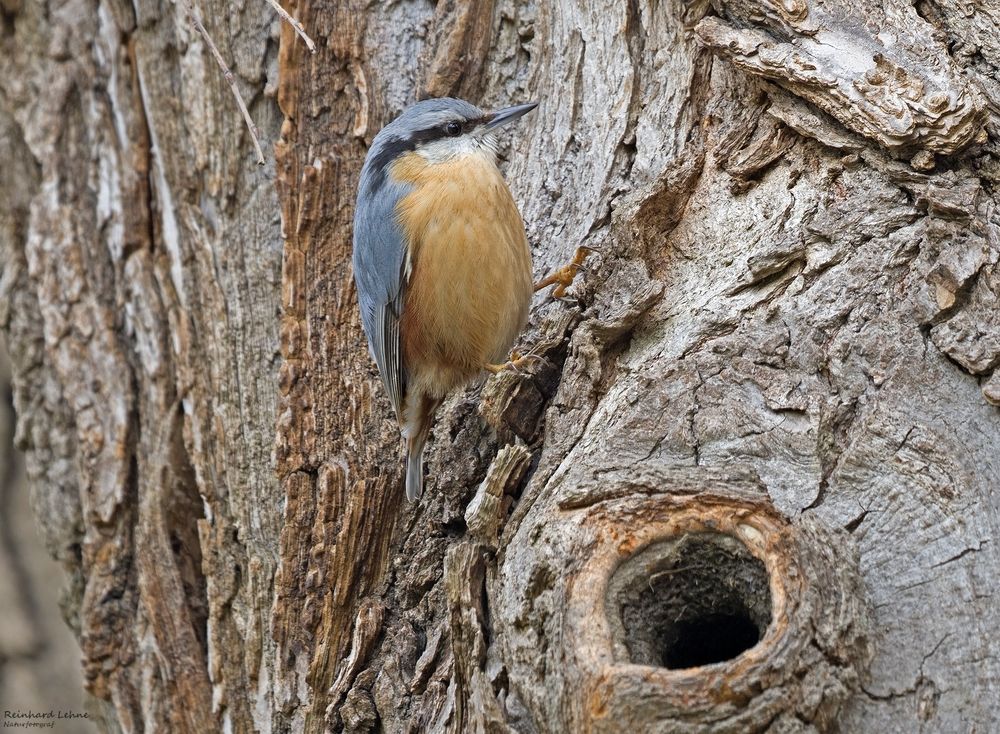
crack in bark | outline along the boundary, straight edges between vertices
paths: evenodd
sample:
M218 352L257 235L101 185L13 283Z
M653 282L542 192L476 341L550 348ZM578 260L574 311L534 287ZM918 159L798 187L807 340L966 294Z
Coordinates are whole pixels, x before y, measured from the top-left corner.
M851 441L851 432L857 418L858 400L854 399L848 403L838 403L830 420L824 422L824 417L830 415L821 409L819 433L821 438L827 436L829 445L825 447L817 440L817 454L820 461L822 471L818 486L817 494L810 504L803 508L800 513L816 509L822 505L826 498L831 478L841 465L845 452Z
M989 543L989 539L984 539L975 547L969 547L964 549L955 555L949 558L934 564L929 568L936 569L959 560L967 555L977 553L982 550L985 545Z
M699 369L696 366L695 373L698 377L699 383L692 389L692 398L693 406L689 414L689 419L688 430L692 441L693 461L695 466L701 466L701 447L696 424L696 417L701 408L698 398L698 391L705 385L705 381Z
M844 525L843 529L852 534L858 529L870 513L870 510L864 509L861 513Z
M860 689L868 698L877 701L888 702L918 694L922 685L926 682L934 687L934 682L925 675L924 671L924 667L927 661L934 655L935 655L941 646L951 635L950 631L942 637L929 652L924 655L920 663L917 676L913 684L901 690L893 690L885 694L878 694L871 691L863 684Z

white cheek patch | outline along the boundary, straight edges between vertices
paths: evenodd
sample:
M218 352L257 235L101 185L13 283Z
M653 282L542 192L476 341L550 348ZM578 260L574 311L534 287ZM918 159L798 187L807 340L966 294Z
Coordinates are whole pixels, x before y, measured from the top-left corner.
M496 136L491 132L482 132L462 135L454 138L448 137L428 142L418 146L415 152L425 159L430 164L439 164L454 158L472 154L485 154L495 161L496 149Z
M443 138L425 143L419 146L416 151L420 155L432 165L444 162L452 158L470 154L476 151L478 147L469 136L464 135L456 138Z

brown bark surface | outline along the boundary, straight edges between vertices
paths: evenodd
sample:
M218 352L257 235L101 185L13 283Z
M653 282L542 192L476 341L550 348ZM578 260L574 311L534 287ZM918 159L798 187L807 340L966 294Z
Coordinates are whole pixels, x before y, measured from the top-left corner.
M260 130L269 162L260 169L226 81L178 5L142 0L0 1L0 223L2 318L12 357L17 430L46 543L71 576L65 609L83 651L86 687L107 731L365 732L770 731L989 731L1000 725L999 552L1000 508L1000 217L997 213L1000 16L992 6L950 2L531 2L527 0L299 4L291 9L319 46L314 56L265 2L197 6ZM510 134L503 167L526 222L538 276L565 262L581 244L598 249L569 303L537 298L523 343L548 361L471 385L445 402L432 436L424 501L402 502L400 438L361 331L349 266L354 190L367 146L380 127L415 98L451 94L491 107L538 99L542 104ZM688 671L671 668L679 627L722 614L749 619L763 639L742 656Z

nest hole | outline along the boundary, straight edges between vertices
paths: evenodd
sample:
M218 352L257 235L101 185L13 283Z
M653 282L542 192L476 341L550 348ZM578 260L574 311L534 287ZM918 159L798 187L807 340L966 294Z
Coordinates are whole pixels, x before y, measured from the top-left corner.
M696 533L653 544L623 564L612 579L608 601L616 617L613 624L631 662L675 669L698 667L730 660L756 645L764 635L771 621L771 599L768 574L765 565L734 537L716 533Z

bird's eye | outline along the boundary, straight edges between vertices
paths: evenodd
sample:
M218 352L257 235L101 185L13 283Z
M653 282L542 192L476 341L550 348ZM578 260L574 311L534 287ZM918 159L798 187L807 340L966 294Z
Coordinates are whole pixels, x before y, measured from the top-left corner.
M462 128L458 122L453 121L446 124L445 128L445 132L450 136L455 137L461 134Z

